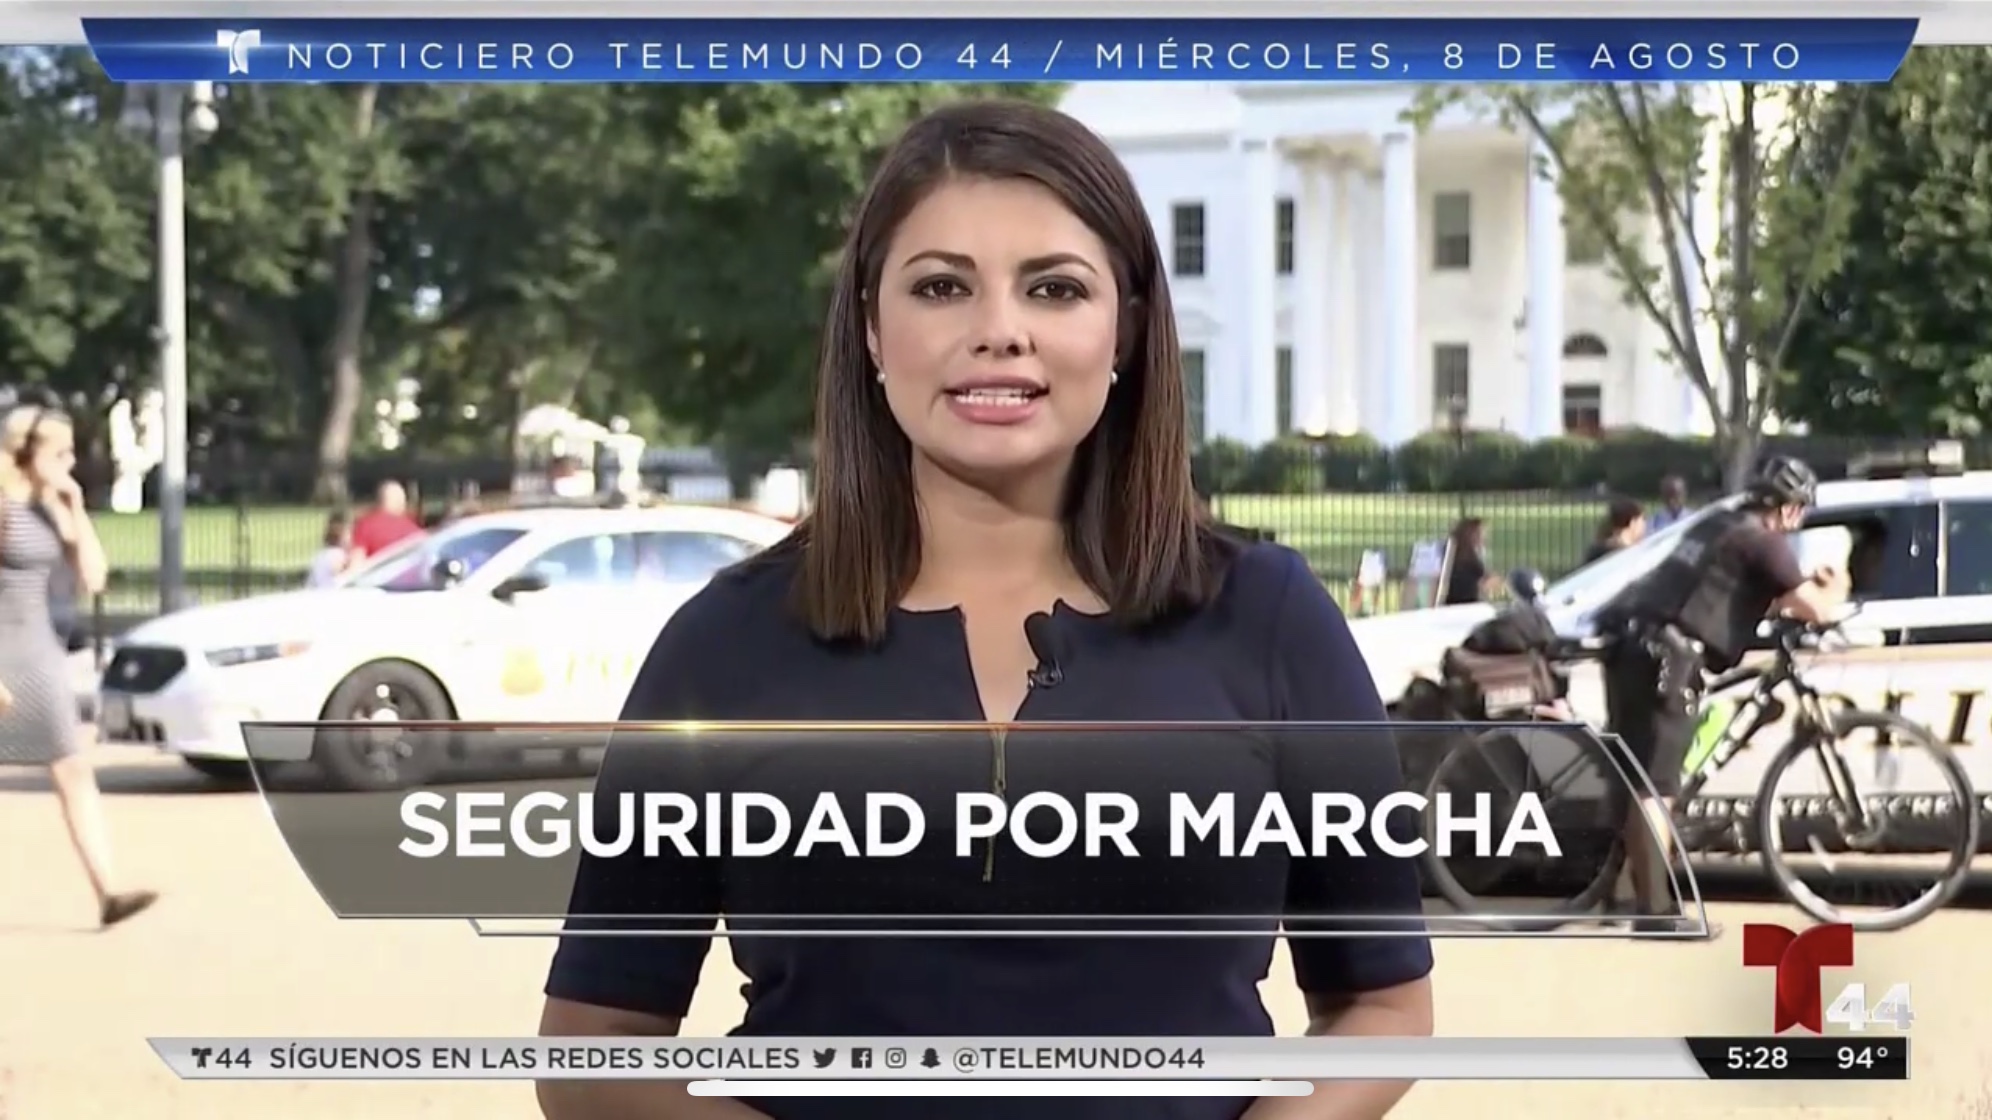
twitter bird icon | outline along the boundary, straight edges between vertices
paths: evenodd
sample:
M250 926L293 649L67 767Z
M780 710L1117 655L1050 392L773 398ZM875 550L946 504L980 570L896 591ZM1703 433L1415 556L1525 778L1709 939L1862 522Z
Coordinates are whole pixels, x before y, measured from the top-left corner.
M812 1051L815 1066L818 1070L827 1068L835 1062L838 1051L834 1048Z

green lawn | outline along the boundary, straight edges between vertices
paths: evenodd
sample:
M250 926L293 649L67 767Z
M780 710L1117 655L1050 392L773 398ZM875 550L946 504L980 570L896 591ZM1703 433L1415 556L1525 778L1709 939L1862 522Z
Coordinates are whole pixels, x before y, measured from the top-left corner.
M1273 531L1281 542L1302 551L1338 597L1345 597L1364 549L1384 549L1393 577L1388 604L1415 541L1443 538L1462 512L1488 520L1491 560L1498 571L1529 565L1554 576L1574 568L1603 510L1603 501L1577 501L1534 494L1491 493L1467 495L1403 494L1230 495L1215 499L1216 514L1230 523ZM327 511L308 507L262 507L240 511L225 507L192 507L188 512L185 540L186 567L197 599L210 601L297 585L320 543ZM114 585L109 608L120 613L157 609L152 577L159 565L158 517L154 510L135 514L100 514L96 522L115 572L129 574Z
M1553 577L1576 567L1604 511L1604 502L1546 498L1542 495L1492 493L1466 495L1398 494L1242 495L1220 497L1214 503L1216 514L1229 523L1274 531L1279 541L1302 552L1331 585L1352 579L1365 549L1384 549L1392 575L1401 575L1416 541L1443 539L1462 514L1486 519L1490 560L1497 570L1534 566Z
M321 544L328 511L307 507L261 507L241 511L227 507L191 507L186 514L184 563L189 570L230 570L240 568L270 572L293 571L302 573ZM157 570L160 561L158 512L149 510L134 514L100 513L94 520L113 567L128 570Z

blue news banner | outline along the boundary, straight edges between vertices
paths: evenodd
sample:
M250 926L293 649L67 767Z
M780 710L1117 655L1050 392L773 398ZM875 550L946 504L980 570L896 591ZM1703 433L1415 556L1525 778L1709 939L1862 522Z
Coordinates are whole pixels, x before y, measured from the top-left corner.
M246 18L227 22L202 19L85 19L86 38L110 78L121 81L387 82L709 82L1190 81L1220 79L1260 82L1493 81L1887 81L1913 42L1917 21L1905 19L1710 20L1706 19L673 19L363 20Z

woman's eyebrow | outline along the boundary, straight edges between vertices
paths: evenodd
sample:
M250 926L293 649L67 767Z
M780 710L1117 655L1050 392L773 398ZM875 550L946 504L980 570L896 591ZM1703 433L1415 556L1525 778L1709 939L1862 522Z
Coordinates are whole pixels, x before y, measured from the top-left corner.
M1097 275L1099 271L1094 264L1079 254L1067 252L1054 252L1030 258L1020 262L1019 271L1029 273L1046 271L1061 266L1075 266ZM968 255L940 249L928 249L912 254L900 265L903 270L923 261L934 261L964 272L973 272L978 269L974 258Z

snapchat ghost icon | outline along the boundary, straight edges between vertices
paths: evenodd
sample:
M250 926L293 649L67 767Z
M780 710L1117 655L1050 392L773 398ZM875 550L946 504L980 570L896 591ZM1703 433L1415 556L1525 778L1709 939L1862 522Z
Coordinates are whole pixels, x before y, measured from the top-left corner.
M536 653L529 649L516 649L507 652L501 672L500 687L505 694L515 697L531 696L543 691L546 685L545 676Z

